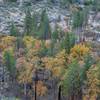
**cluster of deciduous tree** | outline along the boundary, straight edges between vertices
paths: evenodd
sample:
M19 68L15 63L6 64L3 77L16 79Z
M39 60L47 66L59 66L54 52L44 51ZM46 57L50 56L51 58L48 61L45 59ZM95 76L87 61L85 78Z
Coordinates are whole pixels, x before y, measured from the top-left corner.
M62 96L64 96L69 100L80 100L78 99L85 100L92 100L90 99L97 100L98 97L99 99L99 95L100 87L99 89L100 82L99 71L100 67L99 62L100 64L100 59L96 60L93 60L96 58L93 58L92 53L91 47L87 46L84 41L84 43L75 44L75 38L73 34L69 32L70 33L64 33L64 35L60 41L57 37L55 40L55 36L48 40L34 38L34 36L30 36L26 35L21 37L19 36L1 36L0 39L0 52L2 56L3 62L3 63L7 68L7 69L10 73L10 75L12 83L12 85L15 80L19 83L17 84L23 85L25 95L34 91L37 92L37 96L38 95L42 96L47 94L48 88L42 80L33 80L33 77L35 77L36 73L39 69L43 69L48 70L51 72L51 76L48 78L52 78L54 77L58 79L57 86L58 84L58 88L61 87L60 91ZM33 81L36 81L36 84L33 84ZM16 47L19 43L20 47ZM31 88L26 88L31 85ZM36 86L37 87L36 91L35 90ZM59 32L56 34L60 34ZM29 95L32 96L32 94Z

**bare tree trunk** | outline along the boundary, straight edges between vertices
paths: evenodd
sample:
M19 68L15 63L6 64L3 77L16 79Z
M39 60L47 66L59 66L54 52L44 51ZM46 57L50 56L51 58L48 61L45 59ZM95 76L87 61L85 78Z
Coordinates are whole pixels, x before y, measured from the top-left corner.
M35 80L35 100L37 100L37 85L36 87L37 82Z
M24 90L25 100L27 99L27 90L26 83L24 83Z
M58 96L58 100L61 100L61 84L59 87Z

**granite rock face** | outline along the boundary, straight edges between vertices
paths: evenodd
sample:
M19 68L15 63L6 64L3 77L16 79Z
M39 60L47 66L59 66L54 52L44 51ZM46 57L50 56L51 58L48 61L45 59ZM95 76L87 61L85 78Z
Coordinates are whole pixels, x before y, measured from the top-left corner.
M4 33L8 34L9 32L12 21L13 21L18 28L20 32L23 32L24 21L25 15L25 10L27 7L26 5L28 4L24 2L24 3L20 4L21 2L21 1L23 2L23 0L21 0L20 1L20 2L12 3L0 3L0 33ZM38 2L32 3L32 1L30 5L27 5L31 8L31 12L34 13L34 11L40 13L41 13L43 8L46 8L47 9L47 13L49 17L50 23L54 23L57 22L57 21L60 15L62 20L63 20L67 13L68 14L70 13L65 9L62 8L58 5L49 4L45 1L47 0L39 0ZM2 0L0 1L1 2Z

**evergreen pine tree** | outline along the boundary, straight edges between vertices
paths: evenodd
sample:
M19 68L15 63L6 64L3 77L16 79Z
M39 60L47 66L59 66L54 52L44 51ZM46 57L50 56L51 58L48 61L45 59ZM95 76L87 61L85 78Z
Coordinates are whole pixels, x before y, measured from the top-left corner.
M42 44L42 46L39 52L39 56L42 57L46 56L48 51L48 50L45 45L45 41L43 39Z
M10 32L10 35L13 36L17 36L18 32L17 28L16 27L12 21Z
M73 17L73 28L75 28L82 27L84 20L84 14L82 10L77 10L79 11L74 12Z
M61 48L66 50L66 53L70 53L71 48L75 45L75 35L72 33L66 33L64 39L62 39L61 46Z
M37 25L38 21L37 23L38 20L38 16L37 13L34 13L32 16L32 35L36 35L37 31L38 33L37 28L38 26Z
M41 19L39 29L39 37L43 39L49 39L51 36L51 28L50 28L48 16L46 12L46 8L45 11L44 9L41 15Z
M78 40L79 42L83 41L83 36L82 32L83 32L85 27L83 27L87 25L85 25L86 23L87 17L86 19L87 16L85 11L80 9L79 10L74 12L73 15L74 13L73 17L73 21L72 26L73 30L75 30L76 35L77 33Z
M16 38L16 49L23 48L24 46L23 39L22 41L22 36L20 36Z
M30 10L30 8L27 8L26 12L25 15L26 13L25 18L25 31L26 35L31 35L32 29L32 16Z
M94 8L94 9L96 12L100 11L100 1L98 0L94 0L93 4Z
M59 33L57 24L56 23L55 29L51 36L52 39L56 41L59 37Z
M80 76L82 84L87 78L87 72L91 66L92 64L93 66L94 60L91 56L90 54L86 55L84 58L84 62L85 62L84 66L81 70Z
M14 78L15 76L16 69L15 65L15 61L16 62L14 57L12 53L8 51L5 51L4 56L5 66L6 66L11 78Z
M71 64L69 64L69 66L65 73L64 78L65 79L61 82L62 84L62 90L65 96L66 94L68 98L68 99L69 100L69 98L72 98L70 100L79 100L80 97L80 100L82 100L81 95L81 91L82 93L81 89L80 78L79 73L80 75L80 68L77 60L73 60Z

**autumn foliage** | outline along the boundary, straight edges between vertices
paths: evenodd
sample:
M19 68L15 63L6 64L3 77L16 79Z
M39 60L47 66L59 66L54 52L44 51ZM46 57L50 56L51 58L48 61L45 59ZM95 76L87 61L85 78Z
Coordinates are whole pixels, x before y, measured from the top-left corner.
M9 65L9 69L11 66L12 70L11 71L15 70L15 77L18 84L24 86L24 90L27 90L30 94L33 91L37 92L37 95L40 96L44 96L48 93L49 89L45 81L40 79L42 77L38 77L38 79L33 79L37 76L33 76L37 73L35 72L41 70L46 70L48 71L47 76L50 72L49 78L48 76L48 80L56 78L57 80L56 86L58 87L60 84L62 87L62 95L67 95L68 98L75 98L73 99L68 99L71 100L77 100L77 98L81 98L84 100L96 100L96 99L99 95L100 91L99 87L100 83L99 74L99 66L98 61L95 61L95 63L96 64L89 62L93 60L85 60L87 54L91 56L90 58L94 57L92 55L91 57L92 52L90 48L91 47L86 46L85 43L76 44L74 45L70 48L70 52L66 52L66 48L61 49L61 42L63 41L58 41L54 43L52 42L55 42L51 40L47 40L37 39L32 36L23 36L22 38L23 46L19 48L16 47L17 39L17 37L11 36L2 36L4 37L0 37L0 53L4 61L3 60L3 64L6 66ZM43 53L43 50L45 50L44 53L46 53L45 55L41 56L41 50ZM54 55L49 55L49 52L51 52L51 50L54 50L52 54ZM31 88L32 89L28 89L27 86L30 86ZM9 60L7 60L7 57L10 56ZM45 77L45 72L44 75L42 78L44 78ZM83 89L81 88L86 87L86 89ZM53 47L55 48L52 48L52 43L53 43ZM38 73L36 74L41 74L42 73ZM36 85L36 89L35 91L35 87ZM65 40L68 41L64 43L66 43L69 41ZM84 92L83 90L84 90L86 91ZM7 51L7 56L6 54ZM84 77L85 74L85 79ZM26 91L25 94L27 93ZM89 67L88 65L89 63ZM15 69L14 68L15 65Z

